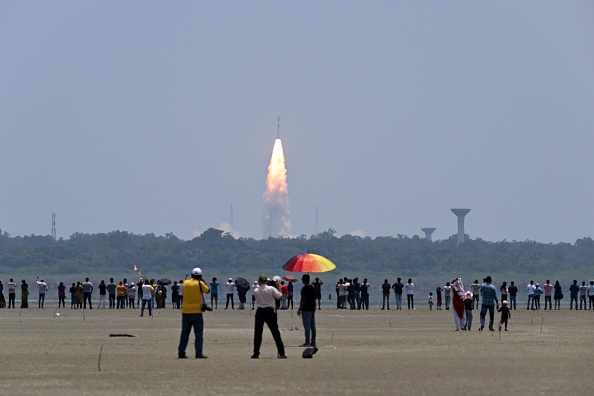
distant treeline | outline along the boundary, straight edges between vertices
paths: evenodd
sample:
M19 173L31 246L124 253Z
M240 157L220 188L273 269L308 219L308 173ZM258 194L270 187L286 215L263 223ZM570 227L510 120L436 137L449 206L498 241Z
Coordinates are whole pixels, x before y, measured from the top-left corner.
M132 263L136 263L143 272L166 275L184 273L196 265L211 269L208 273L231 274L257 273L279 268L291 257L308 251L325 256L337 265L336 275L373 274L377 279L389 273L415 277L419 275L452 273L469 274L572 274L594 277L594 241L588 237L579 239L574 243L545 244L532 241L512 241L490 242L475 238L457 246L455 234L448 239L430 242L417 236L411 237L406 236L366 238L349 235L336 237L333 229L309 237L256 239L246 238L235 239L228 233L212 228L190 241L181 240L171 233L159 237L153 234L137 235L123 231L95 234L76 233L65 239L54 240L51 236L11 236L5 231L0 231L0 275L9 276L13 273L46 274L120 273L122 268L130 269Z

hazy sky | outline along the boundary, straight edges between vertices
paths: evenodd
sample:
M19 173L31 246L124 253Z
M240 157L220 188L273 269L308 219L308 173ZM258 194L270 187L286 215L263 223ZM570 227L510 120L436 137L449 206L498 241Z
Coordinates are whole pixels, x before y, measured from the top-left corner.
M281 113L281 136L286 156L292 235L314 234L318 207L318 233L332 227L339 236L350 233L367 236L422 235L420 227L438 227L433 239L444 239L456 233L456 219L449 208L472 208L466 219L466 231L472 238L569 242L594 234L594 3L590 1L295 1L72 1L0 1L0 228L12 235L50 234L52 211L56 212L58 237L69 237L73 232L96 233L115 230L162 235L168 231L186 240L209 228L230 222L232 204L234 230L243 237L261 238L266 172L276 134L277 114Z

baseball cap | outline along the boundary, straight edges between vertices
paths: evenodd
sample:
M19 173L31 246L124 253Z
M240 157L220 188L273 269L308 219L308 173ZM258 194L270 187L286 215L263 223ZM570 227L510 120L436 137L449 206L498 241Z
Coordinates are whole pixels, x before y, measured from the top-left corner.
M191 273L193 275L202 275L202 271L201 268L197 267L193 269Z

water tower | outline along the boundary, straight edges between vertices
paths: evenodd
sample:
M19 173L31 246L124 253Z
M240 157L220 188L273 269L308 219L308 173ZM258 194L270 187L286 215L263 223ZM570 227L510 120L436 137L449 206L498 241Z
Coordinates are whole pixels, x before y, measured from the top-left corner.
M425 234L425 239L432 241L432 233L437 229L435 228L421 228L421 229Z
M458 235L457 244L463 243L465 241L465 237L464 224L465 216L469 213L471 209L451 209L452 212L457 216L458 220Z

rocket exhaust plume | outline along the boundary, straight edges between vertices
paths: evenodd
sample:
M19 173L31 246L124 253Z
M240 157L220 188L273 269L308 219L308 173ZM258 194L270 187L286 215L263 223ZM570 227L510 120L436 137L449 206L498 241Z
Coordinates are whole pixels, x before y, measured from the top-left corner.
M281 140L277 133L277 137L275 141L269 166L266 184L266 190L263 195L265 207L263 219L264 237L286 237L290 235L291 224L289 216L289 210L287 180L287 171L285 165L285 159Z

